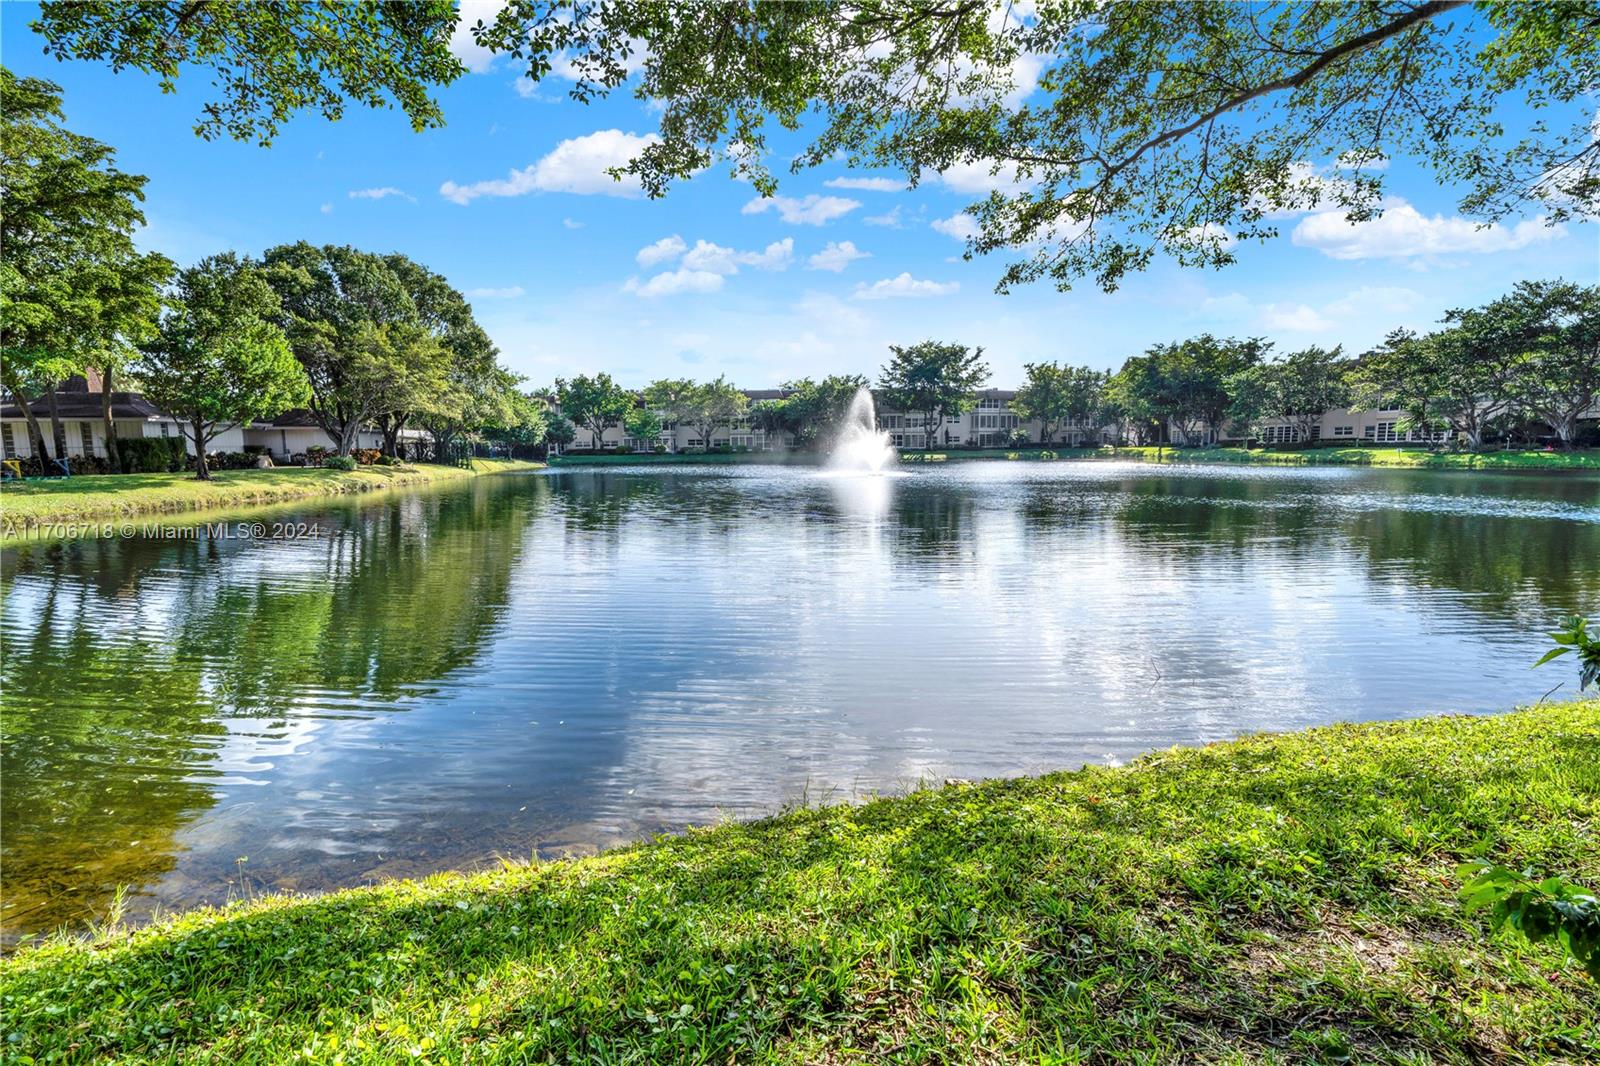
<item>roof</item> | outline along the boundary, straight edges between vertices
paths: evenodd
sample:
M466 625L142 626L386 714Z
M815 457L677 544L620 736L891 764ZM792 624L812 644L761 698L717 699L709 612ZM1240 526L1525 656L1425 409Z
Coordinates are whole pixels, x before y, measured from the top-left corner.
M66 380L56 389L56 409L63 420L99 420L103 418L102 397L99 391L89 391L84 378L80 376ZM144 420L163 417L162 412L139 393L120 391L111 393L112 418ZM25 417L21 405L12 397L7 397L7 402L0 409L0 419L20 420ZM29 402L28 407L37 418L50 418L49 398L41 396Z

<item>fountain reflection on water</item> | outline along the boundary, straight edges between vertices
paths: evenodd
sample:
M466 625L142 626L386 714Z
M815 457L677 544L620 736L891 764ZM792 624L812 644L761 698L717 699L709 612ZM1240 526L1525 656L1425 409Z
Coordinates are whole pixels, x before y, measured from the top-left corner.
M861 387L855 394L834 443L829 459L829 470L835 473L876 475L885 473L896 462L896 452L889 435L877 428L873 396L867 388Z

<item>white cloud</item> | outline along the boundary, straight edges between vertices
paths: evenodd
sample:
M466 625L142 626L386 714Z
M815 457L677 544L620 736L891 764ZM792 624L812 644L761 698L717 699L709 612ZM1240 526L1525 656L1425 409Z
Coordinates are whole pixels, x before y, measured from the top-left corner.
M960 212L947 218L935 220L929 224L936 231L957 239L966 240L973 238L981 231L975 216L967 212Z
M840 217L861 206L859 201L846 198L812 194L800 199L782 196L758 197L745 204L741 214L758 214L766 212L770 208L776 208L784 222L791 224L821 225L833 219Z
M1288 332L1312 332L1328 330L1332 327L1332 323L1318 311L1305 304L1269 304L1262 308L1261 317L1262 323L1269 329Z
M1177 243L1197 249L1214 244L1221 249L1229 249L1237 243L1236 238L1223 227L1215 224L1208 223L1204 225L1190 227L1184 230Z
M823 270L840 273L853 261L870 257L870 253L860 251L850 240L839 242L829 242L824 249L810 256L808 260L808 268L814 270Z
M565 228L569 230L576 230L584 228L585 223L569 218L563 218L562 223Z
M325 202L320 207L320 212L324 214L331 214L333 211L333 204L330 202Z
M675 234L669 237L662 238L638 251L635 257L639 264L646 267L674 259L683 254L687 247L682 237Z
M1423 299L1420 293L1408 288L1387 286L1363 286L1340 299L1327 304L1323 311L1329 316L1339 318L1353 318L1380 313L1393 315L1406 313L1417 308Z
M794 243L792 237L770 244L762 252L743 252L702 240L684 254L682 265L685 269L728 275L736 274L740 265L766 270L785 270L792 261Z
M464 293L468 298L493 299L515 298L524 295L525 291L521 286L512 286L497 288L479 288L468 290Z
M633 292L640 296L649 298L684 293L708 293L720 290L723 283L723 276L714 272L685 269L660 273L641 283L631 278L624 286L624 291Z
M954 294L959 288L959 282L942 283L914 278L909 272L905 272L892 279L882 279L870 285L859 284L854 293L854 299L869 300L904 297L932 297Z
M641 191L638 181L630 175L616 181L607 173L607 169L624 165L660 138L656 134L641 135L610 129L562 141L549 153L534 164L520 170L512 170L507 178L487 180L464 185L448 180L440 188L440 195L462 206L481 196L518 196L536 192L564 192L582 195L596 194L635 198Z
M1016 166L1001 165L991 160L977 160L954 164L940 173L937 180L953 191L970 195L986 195L992 191L1013 194L1026 188L1028 183L1019 177Z
M415 203L415 198L396 187L388 186L348 191L348 198L353 199L364 199L379 200L390 197L400 197Z
M830 179L824 182L825 187L842 189L880 192L896 192L905 189L905 182L887 177L841 177Z
M492 69L496 56L491 50L477 45L472 36L471 29L478 20L489 24L505 5L505 0L460 0L458 19L449 42L449 49L467 68L472 73L484 73Z
M1394 198L1387 203L1383 214L1372 221L1351 224L1341 209L1318 210L1301 220L1290 235L1294 245L1313 248L1332 259L1351 260L1500 252L1513 250L1565 236L1563 226L1547 226L1542 217L1521 221L1510 227L1495 223L1482 227L1463 217L1427 216L1402 199Z
M901 225L902 206L897 205L890 211L881 215L863 217L862 221L869 225L897 228Z

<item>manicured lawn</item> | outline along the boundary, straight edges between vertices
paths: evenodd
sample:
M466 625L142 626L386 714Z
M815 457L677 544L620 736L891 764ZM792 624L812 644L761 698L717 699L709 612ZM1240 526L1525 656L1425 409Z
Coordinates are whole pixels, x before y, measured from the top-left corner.
M1159 455L1162 461L1183 463L1232 462L1295 465L1329 464L1416 467L1448 469L1505 469L1600 470L1600 450L1589 449L1565 452L1527 451L1499 451L1479 453L1435 453L1425 449L1368 447L1331 447L1295 451L1247 450L1239 448L1183 449L1144 447L1139 448L1123 447L1104 451L1115 457L1156 461Z
M539 468L541 464L507 460L476 460L473 469L427 464L396 467L362 467L350 472L318 468L283 467L266 470L235 470L214 472L211 482L202 482L185 473L74 476L66 479L33 479L0 487L0 536L23 536L52 524L235 507L459 479L477 475Z
M551 466L652 465L715 465L749 463L764 464L794 462L817 462L821 459L812 453L798 452L695 453L691 452L626 454L613 452L589 453L578 452L555 456L550 461Z
M0 965L7 1061L360 1062L953 1062L1359 1061L1544 1063L1593 1061L1600 1044L1600 990L1550 947L1534 947L1459 909L1456 863L1483 855L1600 885L1600 700L1493 716L1334 727L1154 754L1130 766L952 787L702 831L589 859L382 885L311 900L281 898L180 917L146 931L31 947Z

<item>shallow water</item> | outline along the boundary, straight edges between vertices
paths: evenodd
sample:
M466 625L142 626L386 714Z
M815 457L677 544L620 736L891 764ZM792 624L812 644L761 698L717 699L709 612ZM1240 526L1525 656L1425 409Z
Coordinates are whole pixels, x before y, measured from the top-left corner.
M603 468L479 479L462 486L306 505L290 513L323 533L296 541L109 539L7 548L0 563L3 922L8 937L101 916L124 885L132 916L274 889L316 890L509 858L579 853L659 830L768 813L789 802L845 799L938 781L1125 760L1144 750L1327 721L1497 709L1536 699L1572 672L1559 665L1529 670L1561 615L1600 607L1600 478L1349 469L1177 468L1114 463L992 463L917 469L895 478L828 477L794 467Z

